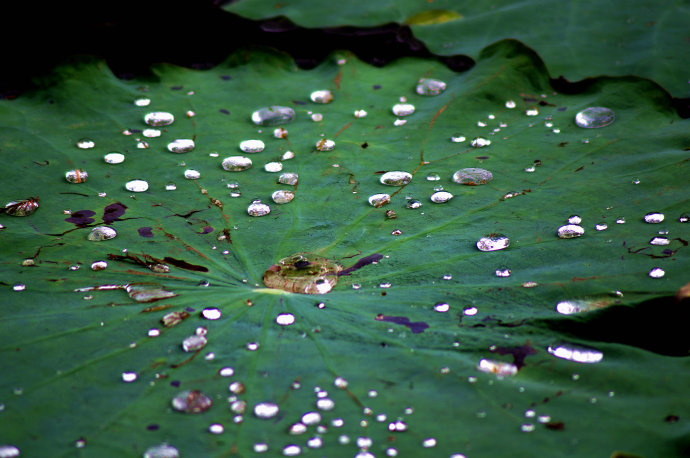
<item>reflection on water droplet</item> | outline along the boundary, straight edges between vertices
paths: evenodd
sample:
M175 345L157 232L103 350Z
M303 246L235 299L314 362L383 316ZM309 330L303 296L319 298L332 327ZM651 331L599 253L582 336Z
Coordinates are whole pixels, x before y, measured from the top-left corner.
M152 112L145 115L144 121L147 125L156 127L161 126L166 126L172 124L174 121L174 117L171 113L165 112Z
M335 144L334 140L326 139L325 138L318 141L315 146L318 151L330 151L334 149L335 148Z
M257 153L263 151L265 147L264 141L253 139L255 140L245 140L239 143L239 147L243 152L250 153Z
M452 180L456 183L473 186L486 184L494 178L490 171L480 168L463 168L455 172L452 177Z
M568 224L570 225L565 225L558 228L557 234L559 238L563 239L581 237L584 233L584 228L578 225L574 224Z
M283 165L281 162L270 162L264 165L264 169L265 171L270 173L274 173L282 171Z
M144 453L142 458L179 458L180 455L178 450L174 447L166 443L162 443L148 448Z
M437 79L427 78L421 78L418 82L416 89L417 94L421 95L430 96L434 96L438 95L443 92L446 88L446 83L442 81Z
M201 178L200 177L200 172L196 170L190 169L188 169L184 171L184 178L192 180Z
M511 270L508 268L503 266L495 270L495 276L500 277L510 277L511 275Z
M206 411L212 407L212 399L199 390L188 390L180 393L173 398L171 404L174 409L181 412L197 414Z
M105 226L99 226L92 229L91 231L87 236L87 240L92 241L101 241L113 239L117 236L117 232L113 228Z
M393 114L397 116L406 116L410 115L414 113L415 109L414 105L407 103L401 103L393 105L392 110Z
M485 359L481 359L477 368L477 369L483 372L487 373L491 373L502 376L512 376L518 373L518 369L515 364L499 361L494 361Z
M65 172L65 178L67 182L74 183L82 183L88 180L88 174L85 170L79 169L75 169Z
M651 269L648 274L650 278L662 278L665 274L665 270L659 267L654 267L656 268Z
M315 103L325 104L330 103L333 99L333 93L329 90L318 90L310 93L310 99Z
M478 310L476 307L468 307L463 310L463 314L467 316L473 316L477 314Z
M287 173L282 173L279 177L277 181L280 184L284 184L293 186L297 184L298 182L298 175L297 173L289 172L285 172Z
M603 353L598 350L591 348L579 345L567 343L565 343L555 346L550 346L547 348L548 352L557 357L571 361L582 363L599 363L603 358Z
M389 171L380 176L380 183L391 186L400 186L408 184L412 180L412 176L410 173L403 171Z
M664 220L664 214L657 212L653 212L646 214L643 219L647 223L653 224L657 224L663 222Z
M501 250L506 248L509 246L510 242L507 236L499 233L493 233L480 238L477 242L476 245L479 250L484 252Z
M434 309L436 312L443 313L448 312L450 308L449 304L444 302L439 302L434 305Z
M252 165L252 161L250 158L243 156L230 156L225 158L224 158L221 164L222 168L227 171L234 171L232 172L243 171L249 169Z
M254 123L261 126L274 126L288 123L295 118L295 113L293 109L289 107L279 106L271 106L256 110L252 113L251 118Z
M281 161L284 161L292 159L295 157L295 153L291 151L286 151L281 157Z
M536 428L534 424L522 424L521 427L521 431L526 432L533 432L535 429Z
M491 141L487 139L480 137L476 137L478 138L474 138L471 142L471 145L476 148L479 148L489 146L491 143Z
M173 153L185 153L193 150L195 146L194 140L189 139L176 139L167 145L168 150Z
M271 211L270 207L266 204L263 203L259 200L255 200L247 207L247 213L251 216L255 217L259 217L264 216L270 213Z
M577 113L575 117L575 122L578 127L585 128L598 128L606 126L612 123L615 117L614 113L611 109L603 107L589 107Z
M255 443L253 447L254 452L259 453L263 453L267 451L268 451L269 448L267 444L263 443Z
M277 190L272 193L272 199L275 203L280 204L284 204L288 203L294 199L295 195L293 191L287 190Z
M125 184L125 189L126 189L131 192L144 192L148 190L149 185L147 181L143 180L132 180L126 183Z
M109 164L118 164L122 163L125 159L125 157L122 153L112 152L105 155L104 156L104 161Z
M370 196L368 199L369 204L377 208L389 203L390 201L390 194L380 193L379 194L375 194Z
M434 193L430 196L430 198L431 202L439 204L444 203L446 203L451 200L454 196L450 192L444 191L438 191Z
M280 289L285 291L306 294L326 294L337 284L339 272L343 269L341 265L329 259L308 253L299 253L282 259L276 264L272 265L264 274L263 281L268 288Z
M257 403L254 407L254 414L257 418L264 419L269 419L275 417L279 412L279 407L277 404L270 402L263 402Z

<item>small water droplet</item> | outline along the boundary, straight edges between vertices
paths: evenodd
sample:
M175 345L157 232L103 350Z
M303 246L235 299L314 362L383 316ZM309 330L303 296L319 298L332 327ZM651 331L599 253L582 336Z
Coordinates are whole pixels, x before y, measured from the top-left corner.
M284 165L280 162L269 162L264 165L264 170L267 172L272 173L276 173L282 171Z
M321 398L316 401L316 406L319 410L328 411L333 410L335 407L335 403L332 399L328 398Z
M212 404L212 399L199 390L188 390L179 393L173 398L171 403L173 408L178 411L182 412L195 414L204 412L211 408Z
M281 139L286 139L288 136L288 130L282 127L279 127L273 130L273 137Z
M480 238L477 242L476 245L479 250L487 252L490 251L495 251L504 249L508 247L510 243L508 237L502 234L498 233L493 233Z
M437 441L435 438L431 437L429 438L427 438L422 441L422 446L425 448L431 448L436 446L437 445Z
M257 418L264 419L269 419L275 417L279 412L279 407L277 404L270 402L260 402L255 405L253 410L254 414Z
M167 147L168 150L173 153L186 153L193 150L195 146L194 141L190 139L176 139L168 144Z
M662 278L665 274L665 270L659 267L656 267L652 269L648 272L649 277L657 279L658 278Z
M476 148L479 148L489 146L491 143L491 141L487 139L480 137L476 137L471 141L471 145Z
M427 96L435 96L441 94L446 88L446 83L442 81L437 79L427 78L421 78L418 82L416 89L417 94Z
M263 203L259 200L255 200L247 207L247 213L251 216L255 217L259 217L264 216L270 213L271 211L270 207L266 204Z
M473 316L477 314L478 310L476 307L468 307L463 310L463 314L467 316Z
M290 445L287 445L283 448L282 453L285 456L297 456L301 454L301 447L297 445L293 444L288 444Z
M535 425L533 424L522 424L521 427L521 431L526 432L533 432L535 429Z
M392 106L392 111L394 115L402 117L410 115L414 113L415 109L414 104L404 103L399 103Z
M452 274L444 274L442 277L442 279L447 281L452 280L453 277Z
M390 201L390 194L380 193L379 194L375 194L370 196L368 199L369 204L372 206L377 207L377 208L389 203Z
M439 204L449 202L454 196L450 192L444 191L438 191L433 193L430 197L431 202Z
M325 138L318 141L315 146L318 151L330 151L334 149L335 148L335 144L334 140L326 139Z
M585 312L606 307L614 303L614 299L606 297L602 298L573 299L561 301L556 305L556 311L561 314L568 315Z
M172 182L165 184L165 190L168 191L173 191L177 189L176 184Z
M142 132L143 136L149 138L153 138L160 137L162 133L161 130L157 129L144 129Z
M491 373L502 376L512 376L518 373L518 369L515 364L499 361L494 361L485 359L481 359L477 368L480 372Z
M143 458L179 458L180 456L179 451L174 447L165 443L157 445L147 448L143 455Z
M362 118L366 117L368 113L364 110L362 109L358 109L360 110L355 110L354 115L357 118Z
M12 285L12 289L15 291L24 291L26 288L27 287L23 284L19 283Z
M298 175L297 173L289 172L285 172L287 173L282 173L279 177L277 181L280 184L284 184L293 186L297 185L298 181Z
M134 105L140 107L144 107L150 105L151 101L151 99L147 97L139 97L134 100Z
M220 318L221 318L222 314L221 310L217 308L213 307L207 307L202 310L201 314L204 319L211 320L216 320Z
M426 180L429 181L438 181L440 180L440 176L438 173L434 172L431 172L426 175Z
M259 453L263 453L269 450L268 444L262 443L255 443L253 446L253 448L254 452Z
M582 236L584 233L584 228L578 225L574 224L570 224L559 227L557 233L558 237L562 239L574 238Z
M88 180L88 174L85 170L79 169L75 169L65 172L65 178L67 182L74 183L82 183Z
M500 277L510 277L511 275L511 271L508 267L502 266L495 270L495 276Z
M112 153L105 154L103 158L106 163L111 164L118 164L122 163L125 159L125 157L123 154L115 152L110 152Z
M271 106L256 110L252 113L251 118L254 123L261 126L274 126L288 123L295 118L295 113L293 109L289 107L279 106Z
M460 134L455 134L449 139L454 143L460 143L466 141L466 137Z
M99 226L92 229L88 235L86 240L93 241L101 241L113 239L117 236L117 232L113 228L106 226Z
M567 343L547 347L549 353L559 358L581 363L599 363L603 358L603 353L600 351L593 348Z
M380 183L385 185L394 186L400 186L408 184L412 180L412 176L409 172L401 171L390 171L381 175L380 179Z
M216 423L209 425L208 429L210 433L215 434L221 434L224 432L224 428L223 424Z
M333 98L333 93L329 90L318 90L310 93L310 98L314 103L325 104L332 102Z
M171 113L165 112L152 112L145 115L144 121L147 125L157 127L171 125L174 121L174 117Z
M289 313L282 313L277 316L275 320L278 325L283 326L287 326L292 325L295 321L295 316Z
M578 225L581 223L582 219L580 216L576 215L573 215L568 218L568 223L574 225Z
M679 218L679 222L683 223L687 223L690 219L690 213L682 213Z
M222 367L218 372L218 374L222 377L229 377L233 375L234 375L234 369L231 367Z
M598 231L602 231L607 229L608 227L607 223L599 223L595 225L595 229Z
M199 179L201 175L199 171L192 169L188 169L184 171L184 178L192 180Z
M649 243L652 245L661 246L665 246L670 244L670 240L667 237L663 236L656 236L651 239Z
M252 161L250 158L243 156L230 156L223 159L221 165L224 170L233 172L242 171L249 169L252 165Z
M239 143L239 149L246 153L256 153L260 152L264 150L265 146L264 142L261 140L251 139L253 140L245 140Z
M90 149L95 147L95 142L92 140L88 138L84 138L79 140L76 144L77 147L81 149Z
M505 107L509 109L512 109L516 107L516 102L512 100L509 100L505 102Z
M436 312L443 313L447 312L450 310L450 306L448 303L444 302L440 302L435 304L433 308Z
M272 199L275 203L280 204L285 204L290 202L294 199L295 195L293 191L287 190L277 190L272 193Z
M268 288L280 289L285 291L306 294L326 294L337 284L338 278L337 273L342 270L342 266L330 259L306 253L299 253L282 259L276 264L272 265L264 274L263 281Z
M575 123L578 127L585 128L598 128L606 126L610 124L614 121L615 117L614 113L611 109L603 107L589 107L577 113L575 117Z
M422 206L422 202L419 201L414 199L411 199L407 201L406 206L407 208L412 209L416 209L421 207Z
M133 382L137 380L138 376L136 372L123 372L121 376L124 383L129 383Z
M494 178L490 171L480 168L463 168L455 172L452 177L452 180L456 183L473 186L486 184Z
M185 352L194 352L204 347L208 343L207 338L203 335L199 335L196 334L189 336L184 339L181 344L182 348Z
M124 184L126 189L131 192L144 192L148 190L149 186L148 182L144 180L136 180L132 180Z
M663 222L664 220L664 214L663 214L659 212L653 212L646 214L643 219L647 223L653 224L657 224Z
M312 113L311 116L312 121L317 122L321 122L323 119L323 114L319 113Z

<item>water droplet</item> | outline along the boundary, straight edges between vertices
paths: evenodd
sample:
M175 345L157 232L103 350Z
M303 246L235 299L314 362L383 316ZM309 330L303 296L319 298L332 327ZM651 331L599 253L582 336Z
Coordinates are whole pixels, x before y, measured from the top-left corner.
M495 251L504 249L508 247L510 243L508 237L502 234L498 233L493 233L480 238L477 242L476 245L479 250L487 252L490 251Z
M487 373L491 373L502 376L512 376L518 373L518 369L515 364L499 361L494 361L485 359L481 359L479 364L477 368L481 371Z
M430 198L431 202L439 204L442 203L446 203L451 200L454 196L450 192L444 191L438 191L434 193L430 196Z
M400 186L408 184L412 180L412 176L410 173L403 171L390 171L381 175L380 179L380 183L391 186Z
M505 102L505 107L509 109L512 109L516 107L516 102L512 100L509 100Z
M145 115L144 121L147 125L157 127L171 125L174 121L174 117L171 113L165 112L152 112Z
M447 312L451 309L450 308L449 304L444 302L439 302L434 305L434 309L436 312L443 313Z
M212 307L208 307L203 309L201 313L202 317L208 320L216 320L222 317L222 313L219 308Z
M252 113L251 118L254 123L261 126L274 126L288 123L295 118L295 113L293 109L289 107L279 106L271 106L256 110Z
M289 313L282 313L277 316L275 320L278 325L283 326L287 326L292 325L295 321L295 316Z
M478 310L476 307L468 307L463 310L463 314L467 316L473 316L477 314Z
M318 151L330 151L334 149L335 148L335 144L334 140L326 139L325 138L318 141L315 146Z
M182 412L195 414L204 412L210 409L212 405L212 399L199 390L188 390L179 393L173 398L171 403L173 408L178 411Z
M661 246L665 246L670 244L670 240L667 237L663 236L656 236L651 239L649 243L652 245Z
M88 138L84 138L79 140L76 144L77 147L81 149L90 149L95 147L95 142L92 140Z
M679 218L679 222L683 223L687 223L690 219L690 213L682 213Z
M182 349L186 352L194 352L204 347L208 343L207 338L203 335L199 335L195 334L185 338L182 342Z
M510 277L511 275L511 271L508 267L502 266L495 270L495 276L500 277Z
M410 115L414 113L415 109L414 105L407 103L401 103L393 105L392 110L393 114L397 116L406 116Z
M558 237L562 239L574 238L582 236L584 233L584 228L578 225L574 224L570 224L559 227L557 233Z
M490 171L480 168L463 168L455 172L452 177L452 180L456 183L473 186L486 184L494 178Z
M286 151L281 157L281 161L284 161L292 159L295 157L295 153L291 151Z
M452 274L444 274L442 277L442 279L447 281L452 279L453 278Z
M434 172L431 172L426 175L426 180L429 181L438 181L440 180L440 176L439 174Z
M186 153L193 150L195 146L195 142L190 139L176 139L167 145L168 150L173 153Z
M369 204L377 208L389 203L390 201L390 194L380 193L379 194L375 194L370 196L368 199Z
M254 452L259 453L263 453L267 451L268 451L269 448L267 444L263 443L255 443L253 447Z
M79 169L75 169L65 172L65 178L67 182L74 183L82 183L88 180L88 174L85 170Z
M407 201L406 206L407 208L412 209L416 209L421 207L422 206L422 202L419 201L414 199L411 199Z
M333 93L329 90L318 90L310 93L310 99L315 103L325 104L330 103L333 99Z
M301 449L302 448L297 445L293 444L288 444L290 445L287 445L283 448L282 452L284 456L297 456L301 454Z
M162 133L161 130L157 129L144 129L142 133L144 137L151 138L153 138L160 137Z
M664 220L664 214L657 212L653 212L646 214L643 219L647 223L653 224L657 224L663 222Z
M606 126L612 123L615 117L614 113L611 109L603 107L589 107L577 113L575 117L575 123L578 127L585 128L598 128Z
M471 142L471 145L476 148L479 148L489 146L491 143L491 141L487 139L480 137L476 137L478 138L474 138Z
M578 225L581 223L582 219L580 216L576 215L573 215L568 218L568 222L569 224Z
M547 347L549 353L559 358L581 363L599 363L603 358L603 353L600 351L593 348L567 343Z
M93 228L87 237L87 240L92 241L101 241L113 239L117 236L117 232L113 228L105 226L99 226L94 228Z
M358 109L360 110L355 110L354 115L357 118L362 118L366 117L368 113L364 110L362 109Z
M319 122L323 120L323 115L320 113L313 113L311 116L312 121L317 122Z
M253 410L256 417L262 419L269 419L275 417L279 412L279 407L277 404L270 402L260 402L255 405Z
M431 448L436 446L437 445L437 441L436 439L431 437L432 438L427 438L422 441L422 446L425 448Z
M221 434L224 432L224 428L223 424L216 423L209 425L208 429L210 433L215 434Z
M265 147L264 141L252 139L254 140L245 140L239 143L239 147L243 152L248 153L257 153L263 151Z
M264 285L269 288L280 289L285 291L306 294L327 294L338 282L338 274L343 268L337 263L327 258L322 257L307 253L299 253L282 259L276 264L272 265L264 274L263 279Z
M24 291L26 288L27 287L23 284L19 283L15 284L14 284L12 288L15 291Z
M288 130L282 127L279 127L273 130L273 137L281 139L286 139L288 136Z
M148 182L144 180L132 180L126 183L125 184L125 189L126 189L131 192L144 192L148 190L149 186Z
M556 311L561 314L568 315L585 312L606 307L614 303L614 299L606 297L601 297L599 298L595 298L573 299L561 301L556 305Z
M654 267L656 268L651 269L648 274L650 278L662 278L665 274L665 270L659 267Z
M321 398L316 401L316 407L321 410L325 411L329 411L334 409L335 407L335 403L332 399L328 398Z
M521 431L526 432L533 432L535 429L535 425L533 424L522 424L521 427Z
M446 83L442 81L437 79L427 78L421 78L418 82L416 89L417 94L421 95L430 96L435 96L441 94L446 88Z
M174 447L166 443L162 443L148 448L144 453L142 458L179 458L180 455L178 450Z
M192 169L188 169L184 171L184 178L192 180L199 179L201 175L199 171Z
M5 212L7 215L20 217L27 216L33 213L39 206L38 197L23 200L13 201L8 202L5 206ZM0 227L4 229L4 226Z
M295 195L293 191L287 190L278 190L273 192L271 197L274 202L278 204L284 204L288 203L294 199Z
M252 162L250 158L243 156L230 156L223 159L221 165L224 170L234 172L247 170L252 166Z
M599 223L595 225L595 229L598 231L602 231L607 229L608 227L609 226L605 223Z
M449 139L454 143L460 143L465 141L466 139L466 137L460 134L455 134Z
M626 220L625 217L621 217L623 216L616 218L616 224L625 224Z
M151 99L147 97L139 97L134 100L134 105L140 107L144 107L150 105L151 101Z
M531 116L529 117L536 116L540 113L539 112L538 109L533 107L531 108L526 110L525 112L526 116Z
M218 372L218 374L222 377L229 377L233 375L234 375L234 369L231 367L222 367Z
M293 186L297 185L298 181L298 175L297 173L289 172L285 172L287 173L282 173L279 177L277 181L280 184L284 184Z
M104 161L109 164L118 164L122 163L125 159L125 157L122 153L112 152L105 155L104 156Z
M294 435L300 435L306 433L308 429L307 426L302 423L297 422L299 423L292 424L288 430L289 434Z
M271 211L270 207L266 204L263 203L259 200L255 200L247 207L247 213L251 216L255 217L259 217L264 216L270 213Z
M238 395L244 393L245 389L244 383L237 381L231 383L228 387L229 391L233 393Z
M264 165L264 170L267 172L274 173L282 171L283 165L281 162L270 162Z
M124 383L129 383L133 382L137 380L138 376L136 372L123 372L121 376Z

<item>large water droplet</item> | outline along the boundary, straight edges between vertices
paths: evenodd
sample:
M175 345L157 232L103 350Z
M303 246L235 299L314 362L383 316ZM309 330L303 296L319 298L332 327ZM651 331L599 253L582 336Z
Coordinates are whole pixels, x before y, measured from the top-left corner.
M157 283L149 282L142 282L140 283L131 283L127 285L125 289L130 297L138 302L146 303L169 298L177 296L177 294L171 291L165 290L163 286ZM184 314L182 320L188 316L187 312L178 312L176 313Z
M191 139L176 139L167 145L168 150L173 153L185 153L193 150L195 146L195 142Z
M105 155L104 156L104 161L109 164L118 164L122 163L125 159L125 157L122 153L112 152Z
M288 123L295 118L295 113L292 108L283 106L271 106L256 110L252 113L251 118L254 123L261 126L274 126Z
M401 103L393 105L392 110L393 114L397 116L406 116L410 115L414 113L415 109L414 105L407 103Z
M431 202L439 204L443 203L447 203L449 201L454 197L452 193L445 191L438 191L433 193L430 197Z
M75 169L65 172L65 178L67 182L74 183L82 183L88 180L88 174L85 170L79 169Z
M263 402L257 403L254 407L254 414L257 418L264 419L269 419L275 417L279 412L279 407L277 404L270 402Z
M295 195L293 191L287 190L277 190L272 193L272 199L275 203L280 204L285 204L290 202L294 199Z
M408 184L412 180L412 176L410 173L403 171L389 171L380 176L380 183L391 186L400 186Z
M549 353L559 358L581 363L597 363L601 361L603 357L603 353L601 351L591 348L568 343L564 343L559 345L549 346L547 349Z
M494 178L490 171L480 168L465 168L456 171L452 176L452 180L456 183L473 186L486 184Z
M201 175L199 171L192 169L188 169L184 171L184 178L192 180L199 179Z
M298 175L297 173L289 172L285 172L280 175L277 181L280 184L284 184L293 186L297 185L298 181Z
M477 242L476 245L479 250L484 252L501 250L506 248L509 246L510 242L507 236L499 233L493 233L480 238Z
M589 107L577 113L575 117L575 122L578 127L585 128L598 128L606 126L610 124L614 121L615 117L614 113L611 109L603 107Z
M87 237L87 240L92 241L101 241L113 239L117 236L117 232L113 228L106 226L99 226L94 228L93 228Z
M174 121L174 117L171 113L165 112L152 112L145 115L144 122L148 125L156 127L159 126L166 126L172 124Z
M27 216L33 213L39 206L38 197L15 201L11 201L6 204L4 208L7 215L19 217ZM5 227L0 225L0 229Z
M369 204L377 208L389 203L391 198L389 194L384 193L381 193L377 194L371 195L368 199Z
M131 192L144 192L148 190L149 186L148 182L144 180L136 180L132 180L124 184L126 189Z
M663 222L664 220L664 214L663 214L659 212L653 212L646 214L643 219L647 223L653 224L657 224Z
M212 399L199 390L188 390L180 393L173 398L171 404L174 409L181 412L197 414L206 411L212 407Z
M239 147L243 152L250 153L257 153L263 151L265 147L264 141L255 139L245 140L240 142Z
M166 443L162 443L148 448L144 453L142 458L179 458L180 455L178 450L174 447Z
M418 82L416 89L417 94L421 95L430 96L434 96L438 95L443 92L446 88L446 83L442 81L437 79L427 78L421 78Z
M222 168L227 171L234 171L232 172L243 171L249 169L252 165L252 161L250 158L243 156L230 156L225 158L224 158L221 164Z
M559 238L563 239L581 237L584 233L584 228L578 225L574 224L568 224L570 225L565 225L558 228L557 234Z
M266 204L263 203L259 200L255 200L247 207L247 213L251 216L255 217L259 217L264 216L270 213L271 211L270 207Z
M318 151L330 151L334 149L335 148L335 144L334 140L326 139L325 138L318 141L315 146Z
M291 292L306 294L326 294L337 284L339 272L343 269L341 265L329 259L308 253L299 253L282 259L276 264L269 267L264 274L263 279L264 285L270 288Z
M329 90L318 90L310 93L310 99L315 103L325 104L330 103L333 99L333 93Z

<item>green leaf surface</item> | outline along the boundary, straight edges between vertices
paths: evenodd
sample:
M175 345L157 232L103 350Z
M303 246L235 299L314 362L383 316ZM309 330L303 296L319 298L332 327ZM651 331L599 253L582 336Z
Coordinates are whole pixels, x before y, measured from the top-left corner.
M568 95L553 92L547 71L534 52L515 41L503 41L483 50L473 70L457 75L433 60L401 59L381 69L366 65L347 53L336 53L312 71L300 70L286 57L257 49L238 53L206 72L160 65L149 80L118 81L101 61L82 61L64 65L37 91L0 104L3 198L7 201L39 197L40 208L27 217L0 216L2 311L0 444L14 444L26 456L141 456L149 446L167 442L184 456L254 456L256 443L269 446L265 456L279 456L296 444L305 456L447 456L608 456L618 451L653 457L676 456L688 451L688 368L687 309L669 299L688 279L689 226L678 219L688 211L687 144L688 121L678 118L662 88L641 78L600 78L583 93ZM291 293L263 286L264 271L284 257L307 251L339 263L346 269L331 292L321 295ZM250 121L253 110L274 105L293 107L297 115L284 139ZM284 171L300 174L293 201L279 206L271 201L278 174L263 169L289 151L296 157L282 161ZM266 150L248 155L254 166L243 172L224 171L221 159L240 154L240 141L261 138ZM200 390L213 400L211 409L197 414L174 411L170 401L184 390ZM613 109L616 121L597 130L576 127L574 114L592 105ZM119 287L135 283L153 283L176 296L138 303ZM493 181L468 187L451 181L452 173L467 166L491 170ZM144 137L144 115L156 111L172 112L176 120L156 137ZM476 241L492 232L508 235L511 246L501 251L479 252ZM421 77L441 79L448 85L437 97L419 96L414 88ZM581 217L584 236L564 240L555 235L573 214ZM410 171L412 182L397 188L379 183L382 171ZM558 313L557 303L580 300L598 309L573 315ZM183 352L182 341L206 328L208 344L197 351ZM107 224L118 232L114 240L87 241L91 229ZM176 139L195 139L193 152L171 154L166 145ZM276 403L280 413L269 419L257 418L253 409L261 402ZM255 198L271 205L271 214L251 218L246 209ZM507 363L514 375L487 374L484 361ZM403 97L417 110L399 119L390 110ZM581 363L551 354L562 345L569 352L600 362ZM311 102L311 91L329 89L335 98L328 105ZM64 173L77 167L89 173L85 183L68 183ZM438 185L455 196L445 204L432 203L429 198ZM300 434L297 425L307 412L318 412L321 419ZM160 322L170 312L187 312L190 317L169 328ZM391 193L389 205L369 206L369 195ZM148 180L147 192L126 191L126 181ZM106 164L103 155L115 151L126 155L122 164ZM202 309L216 306L223 315L215 321L202 318ZM662 212L666 217L660 225L643 222L648 212ZM333 151L318 151L314 145L324 138L336 141ZM648 243L662 232L670 243L662 247ZM155 272L145 264L168 264L170 272ZM492 143L476 149L469 143L480 136ZM228 184L237 181L242 196L232 198ZM278 316L292 314L294 324L278 324ZM83 138L94 140L93 149L76 147ZM188 168L201 172L198 180L184 178ZM208 432L212 423L225 426L222 435ZM666 272L660 279L647 274L657 266ZM91 264L108 260L106 270L91 270ZM141 96L152 100L146 107L133 104ZM507 278L494 273L504 266L512 271ZM410 199L420 200L421 208L406 208ZM122 380L129 371L138 374L135 382ZM333 400L333 409L323 409L323 399Z
M591 1L561 4L540 0L520 1L505 0L485 2L438 0L431 2L409 1L383 2L344 2L325 5L311 0L298 0L276 3L270 0L243 0L223 6L225 10L253 19L263 19L282 15L301 26L311 28L349 26L370 27L392 22L411 24L414 35L438 56L462 54L477 58L483 48L501 39L518 39L536 51L546 63L552 76L575 81L598 75L622 76L635 75L655 80L676 97L690 97L687 73L683 69L690 55L687 25L690 21L690 7L687 1L627 2L621 0ZM427 17L438 19L419 23L415 19Z

